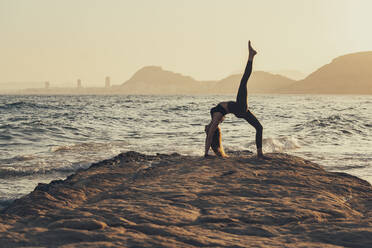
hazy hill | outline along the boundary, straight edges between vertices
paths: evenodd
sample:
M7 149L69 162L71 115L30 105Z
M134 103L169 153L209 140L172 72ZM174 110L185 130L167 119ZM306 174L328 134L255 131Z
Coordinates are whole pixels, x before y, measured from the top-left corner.
M248 83L248 93L313 94L372 94L372 51L349 54L335 58L330 63L323 66L302 80L294 80L281 75L260 71L253 71ZM107 88L86 88L82 89L72 88L66 88L61 89L57 88L44 89L44 84L39 82L38 89L25 89L21 91L14 91L14 89L18 89L31 84L27 83L4 83L0 84L0 93L9 93L12 89L12 93L21 94L149 94L183 94L187 95L198 94L236 94L241 78L241 74L235 74L227 77L221 80L209 81L198 81L191 77L170 71L164 70L158 66L146 66L136 72L131 78L121 85Z
M164 70L160 67L156 66L147 66L138 71L127 81L122 85L121 92L131 94L236 94L241 78L241 74L236 74L218 81L200 81L196 80L191 77ZM252 73L248 88L251 93L275 93L275 90L280 88L287 87L295 81L282 76L260 71Z
M203 82L195 80L191 77L169 71L164 70L158 66L146 66L136 72L129 80L122 84L121 91L130 94L196 94L201 92L205 92L216 83L212 81L208 82Z
M284 76L294 80L301 80L303 79L308 75L300 71L296 70L279 70L277 71L270 71L270 73L275 74L283 75Z
M330 63L323 66L304 79L299 81L287 88L280 91L283 93L299 93L322 94L372 94L372 51L368 52L362 52L344 55L336 58Z
M280 75L276 75L266 72L261 71L257 71L252 73L247 85L249 93L277 93L277 90L292 85L295 81ZM240 74L236 74L231 76L230 76L217 82L215 88L214 86L213 92L217 94L235 94L238 89L242 75Z

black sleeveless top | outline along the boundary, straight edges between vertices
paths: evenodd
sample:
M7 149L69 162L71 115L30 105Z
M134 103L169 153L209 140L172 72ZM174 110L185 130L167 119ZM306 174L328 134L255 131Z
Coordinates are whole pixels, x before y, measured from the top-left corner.
M240 105L236 103L238 102L233 101L229 101L228 104L228 108L230 113L236 114L239 113L244 112L246 111L242 110L241 106L238 106Z
M227 106L228 108L228 112L231 113L235 114L235 115L239 113L245 112L245 111L241 109L241 108L237 103L233 101L229 101ZM228 114L224 107L223 108L221 104L216 105L218 106L213 107L210 111L211 116L213 116L213 113L218 112L222 113L224 115Z

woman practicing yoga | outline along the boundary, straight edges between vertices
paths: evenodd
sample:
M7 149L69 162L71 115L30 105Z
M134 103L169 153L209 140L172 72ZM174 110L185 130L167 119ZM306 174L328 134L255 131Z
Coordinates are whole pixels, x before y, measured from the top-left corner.
M263 127L253 114L248 110L247 101L247 82L250 76L252 71L252 67L253 59L257 52L251 47L251 44L249 40L248 44L249 52L249 56L247 64L243 75L240 84L237 95L236 102L232 101L226 102L221 102L215 107L210 110L211 118L211 122L205 126L205 131L207 135L205 143L205 152L204 156L208 158L208 153L210 146L217 156L223 157L227 157L223 149L221 142L221 132L218 126L224 119L224 116L229 113L233 113L237 118L243 118L256 129L256 139L257 155L259 158L263 158L262 145L262 137Z

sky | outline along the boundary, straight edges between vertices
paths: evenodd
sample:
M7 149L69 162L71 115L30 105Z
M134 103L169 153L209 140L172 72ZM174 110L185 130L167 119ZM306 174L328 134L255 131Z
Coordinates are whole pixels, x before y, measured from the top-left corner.
M207 0L54 0L0 0L0 82L41 82L48 81L69 84L80 78L85 86L103 84L106 76L110 76L113 84L123 83L142 67L150 65L158 65L165 69L191 76L198 80L217 80L243 71L247 58L247 40L251 40L258 53L255 60L254 70L274 71L295 70L308 74L340 55L362 51L372 51L372 31L370 33L372 1L366 0Z

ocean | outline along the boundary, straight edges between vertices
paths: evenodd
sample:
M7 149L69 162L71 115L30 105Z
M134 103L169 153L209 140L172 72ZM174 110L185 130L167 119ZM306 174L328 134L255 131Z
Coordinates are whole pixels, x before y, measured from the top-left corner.
M164 153L168 154L176 152L181 154L203 156L205 136L204 127L210 120L209 110L219 102L233 100L236 96L43 96L20 96L0 95L0 207L5 206L13 200L31 192L39 182L47 183L56 179L63 179L80 168L87 168L92 163L115 156L121 152L134 151L149 154ZM326 170L344 172L360 177L372 183L372 96L337 95L248 95L249 107L264 127L263 152L282 152L303 157L324 166ZM246 150L256 152L254 139L256 130L244 120L229 114L221 125L223 145L227 151Z

